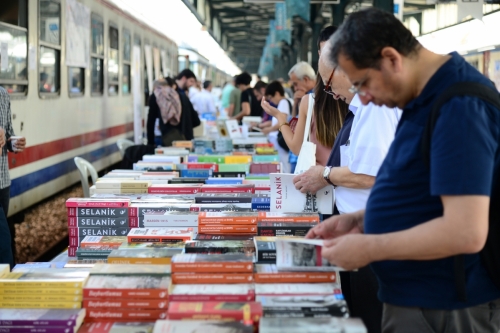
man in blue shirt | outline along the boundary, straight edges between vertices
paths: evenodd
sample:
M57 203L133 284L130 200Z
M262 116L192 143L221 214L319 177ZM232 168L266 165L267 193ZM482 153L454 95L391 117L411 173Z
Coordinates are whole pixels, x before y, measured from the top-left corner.
M332 38L329 60L345 72L353 85L350 90L359 94L362 102L403 108L403 115L388 154L379 171L365 210L332 218L312 230L307 236L327 239L323 254L330 262L349 269L354 269L370 263L379 280L379 297L384 304L383 332L405 333L430 332L498 332L500 328L500 291L493 282L481 261L478 253L484 246L488 232L488 215L493 179L500 170L499 138L500 134L500 110L478 98L467 96L453 97L442 107L433 132L430 150L430 165L425 164L421 141L432 106L438 96L451 85L458 82L477 82L493 89L492 83L456 53L441 55L430 52L421 45L394 15L372 8L351 14ZM463 254L466 299L461 299L456 283L454 259Z

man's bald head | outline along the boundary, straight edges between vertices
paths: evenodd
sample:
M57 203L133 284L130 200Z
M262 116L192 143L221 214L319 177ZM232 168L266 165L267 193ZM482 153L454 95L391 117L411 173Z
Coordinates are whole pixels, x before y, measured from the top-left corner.
M332 72L334 68L330 63L329 58L331 47L331 42L327 41L323 47L323 50L319 59L318 64L318 71L325 85L326 85Z

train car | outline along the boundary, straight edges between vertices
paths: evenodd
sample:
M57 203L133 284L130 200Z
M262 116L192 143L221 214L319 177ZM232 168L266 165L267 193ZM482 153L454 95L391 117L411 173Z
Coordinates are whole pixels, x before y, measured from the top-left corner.
M10 95L14 132L27 138L27 148L23 153L15 154L9 153L9 163L12 182L9 215L14 214L78 182L79 178L73 158L79 156L89 160L99 171L118 162L120 157L116 143L121 138L135 138L139 143L143 132L143 120L147 110L145 104L155 78L178 73L178 47L172 40L105 0L10 0L0 6L0 85L7 89Z

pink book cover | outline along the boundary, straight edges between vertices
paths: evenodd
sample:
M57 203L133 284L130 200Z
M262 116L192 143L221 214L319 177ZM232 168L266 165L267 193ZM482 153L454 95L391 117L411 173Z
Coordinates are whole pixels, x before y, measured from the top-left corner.
M103 199L81 198L69 198L66 202L66 207L106 207L115 208L128 207L130 204L130 199Z

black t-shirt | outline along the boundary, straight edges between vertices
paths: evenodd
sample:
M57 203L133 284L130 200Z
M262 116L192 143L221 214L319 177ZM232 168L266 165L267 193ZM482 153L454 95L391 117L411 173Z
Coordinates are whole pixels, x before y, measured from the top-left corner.
M263 110L259 102L254 94L253 90L252 88L248 88L248 89L242 92L241 95L241 103L248 102L250 105L250 116L255 116L262 117L263 113Z

